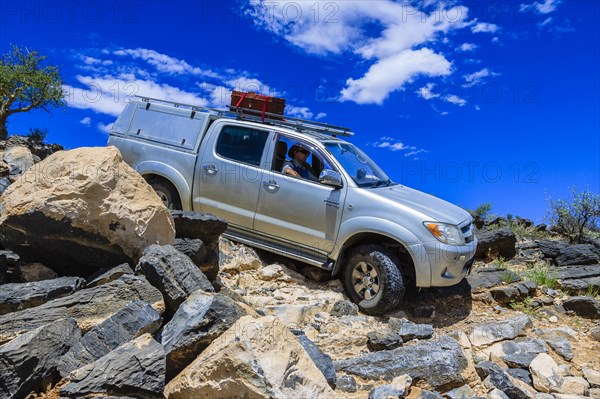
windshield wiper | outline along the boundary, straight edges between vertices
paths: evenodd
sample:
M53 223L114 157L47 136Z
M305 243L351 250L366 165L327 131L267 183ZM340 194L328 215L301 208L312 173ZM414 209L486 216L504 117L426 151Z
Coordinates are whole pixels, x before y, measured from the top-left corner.
M387 187L392 183L391 179L388 178L387 180L379 180L371 185L370 187L373 188L379 187L380 185L384 185Z

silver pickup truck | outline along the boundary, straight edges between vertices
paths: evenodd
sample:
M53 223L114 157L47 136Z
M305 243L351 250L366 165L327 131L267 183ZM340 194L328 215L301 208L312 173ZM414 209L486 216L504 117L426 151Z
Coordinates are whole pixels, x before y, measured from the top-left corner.
M353 134L347 129L312 121L257 117L247 113L216 110L139 97L129 102L113 125L108 144L118 148L126 162L134 167L153 187L168 207L214 214L228 221L229 227L225 235L230 239L307 263L340 276L349 297L367 314L381 314L397 306L402 299L407 286L426 287L442 287L458 284L470 270L477 245L470 215L463 209L430 195L393 182L379 166L355 145L341 139Z

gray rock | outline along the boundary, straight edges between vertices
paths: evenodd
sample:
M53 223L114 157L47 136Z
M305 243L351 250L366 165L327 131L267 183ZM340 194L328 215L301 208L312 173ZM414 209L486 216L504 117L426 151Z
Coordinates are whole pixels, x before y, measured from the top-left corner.
M510 302L515 301L521 298L521 294L519 290L514 286L510 285L511 286L496 287L491 289L490 293L495 301L502 304L506 304Z
M355 304L347 300L340 300L335 302L330 312L331 315L336 317L347 316L354 316L358 315L358 306Z
M494 387L505 393L510 399L530 399L529 395L523 390L515 385L506 371L496 364L489 361L485 361L475 365L475 369L480 378L483 380L485 385L490 387Z
M405 319L389 318L388 323L389 329L393 332L398 334L404 342L414 339L430 339L433 335L433 326L430 324L416 324Z
M474 394L472 390L469 385L464 385L464 386L457 388L447 392L446 395L449 399L470 399L474 397Z
M347 375L343 375L337 378L336 386L336 390L339 391L343 392L352 393L357 391L357 384L355 378L352 376Z
M53 270L40 263L27 263L25 264L21 263L15 267L13 273L13 281L25 283L30 282L34 282L53 279L57 278L58 276Z
M164 297L167 317L172 316L191 293L199 289L203 291L212 292L214 289L206 277L188 257L169 245L163 246L155 245L151 245L144 250L144 254L140 259L138 264L135 270L136 274L143 274L147 278L149 282L160 290Z
M572 297L568 299L563 302L563 306L567 311L572 310L579 316L586 318L592 319L596 319L600 318L600 302L592 297L586 296L579 296L577 297Z
M569 246L567 245L569 244L559 241L543 240L539 242L539 247L543 255L547 258L554 259L558 257L562 250Z
M589 382L592 387L600 388L600 371L590 368L583 368L583 372L585 379Z
M60 389L60 394L69 397L78 397L91 394L116 395L122 395L145 398L162 398L165 382L165 353L163 347L148 334L144 334L138 338L121 346L94 362L74 371L69 375L67 384Z
M10 185L11 183L10 179L5 177L1 177L3 178L0 178L0 195L2 195Z
M192 293L181 305L171 320L164 327L161 332L160 339L167 355L167 379L169 380L180 372L198 356L201 352L226 331L241 317L247 314L238 304L228 297L218 294L210 294L199 290Z
M141 300L149 303L157 309L162 310L164 306L162 296L158 290L150 285L145 278L134 276L124 275L119 279L107 284L93 288L80 290L71 295L61 298L55 299L37 307L0 316L0 344L10 340L17 336L58 319L71 317L77 320L80 327L87 331L100 323L132 300Z
M400 398L404 396L405 390L393 387L388 384L379 386L371 390L368 395L368 399L381 399L396 398Z
M518 379L531 386L533 383L529 371L521 368L510 368L505 370L511 377Z
M512 318L496 322L491 322L474 326L469 335L469 338L473 346L478 347L488 345L495 342L513 339L524 334L527 327L532 326L532 322L528 315L519 315Z
M394 349L399 347L403 345L403 340L401 336L397 333L389 330L384 330L380 331L372 331L367 334L367 346L370 351L374 351L389 350Z
M532 376L533 384L536 390L544 393L557 392L562 384L563 380L560 369L557 364L549 354L541 353L534 359L530 365L530 371Z
M330 356L321 352L319 348L303 333L298 333L294 332L304 349L323 375L332 389L336 389L337 383L336 369Z
M378 380L382 379L389 380L404 374L408 374L414 379L423 379L436 388L451 388L463 385L466 381L463 373L469 364L460 346L455 340L448 337L443 337L439 340L430 341L407 347L403 347L392 350L375 352L350 359L334 362L337 370L347 374L356 375L369 380Z
M548 349L544 341L536 339L521 339L521 340L501 342L493 346L499 346L501 350L497 356L511 368L520 368L527 369L536 356L541 353L548 353Z
M62 277L57 279L26 283L15 283L5 284L0 287L0 316L5 314L38 306L51 300L69 295L85 286L85 280L77 277Z
M64 378L71 372L97 360L123 344L146 333L154 334L160 328L161 320L160 314L147 303L140 301L132 301L110 317L86 333L81 340L74 345L62 358L58 363L58 370Z
M576 245L571 245L561 249L558 255L555 259L556 263L560 266L573 265L585 265L598 264L600 259L598 255L595 251L593 245L589 244L578 244Z
M87 287L89 288L108 283L113 281L117 279L126 274L133 275L134 273L129 264L124 263L117 266L110 268L106 268L102 269L95 273L90 276L87 281Z
M55 367L57 360L82 336L75 320L71 319L63 319L46 324L16 338L0 347L0 397L7 398L25 397L28 393L37 388L43 380L52 376L56 371Z
M506 270L495 268L479 268L474 270L468 277L467 275L467 280L471 288L471 293L480 293L490 288L501 285L503 284L502 275Z
M211 282L215 281L219 272L219 250L217 245L206 246L201 240L197 239L177 238L173 245L176 249L189 257L193 262L206 276Z
M228 226L227 222L222 219L210 214L205 214L193 211L185 211L171 210L171 214L175 223L176 235L177 238L182 238L199 239L208 244L216 242L219 236L224 233Z
M600 327L595 327L590 330L590 336L595 340L599 342L600 342Z
M478 244L475 257L479 259L493 259L501 256L506 259L512 259L516 254L516 237L512 231L508 228L499 229L487 231L477 232Z
M549 346L558 354L566 360L571 361L574 357L573 350L572 352L572 347L568 339L562 337L558 337L546 338L542 337Z
M600 290L600 265L577 265L557 268L557 273L558 287L564 291L573 294L584 292L590 288Z

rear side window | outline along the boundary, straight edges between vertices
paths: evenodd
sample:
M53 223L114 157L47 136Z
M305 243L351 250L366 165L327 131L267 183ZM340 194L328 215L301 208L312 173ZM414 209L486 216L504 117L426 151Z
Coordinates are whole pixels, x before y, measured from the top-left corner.
M235 126L226 126L222 129L217 141L216 148L217 154L223 157L252 165L259 166L263 152L269 133L265 131Z

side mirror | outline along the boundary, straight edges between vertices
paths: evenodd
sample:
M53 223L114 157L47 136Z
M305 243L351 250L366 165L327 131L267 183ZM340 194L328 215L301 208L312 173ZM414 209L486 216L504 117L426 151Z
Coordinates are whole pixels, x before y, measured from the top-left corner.
M337 188L341 188L343 186L342 181L341 175L337 172L330 169L324 169L321 173L319 177L319 183Z

